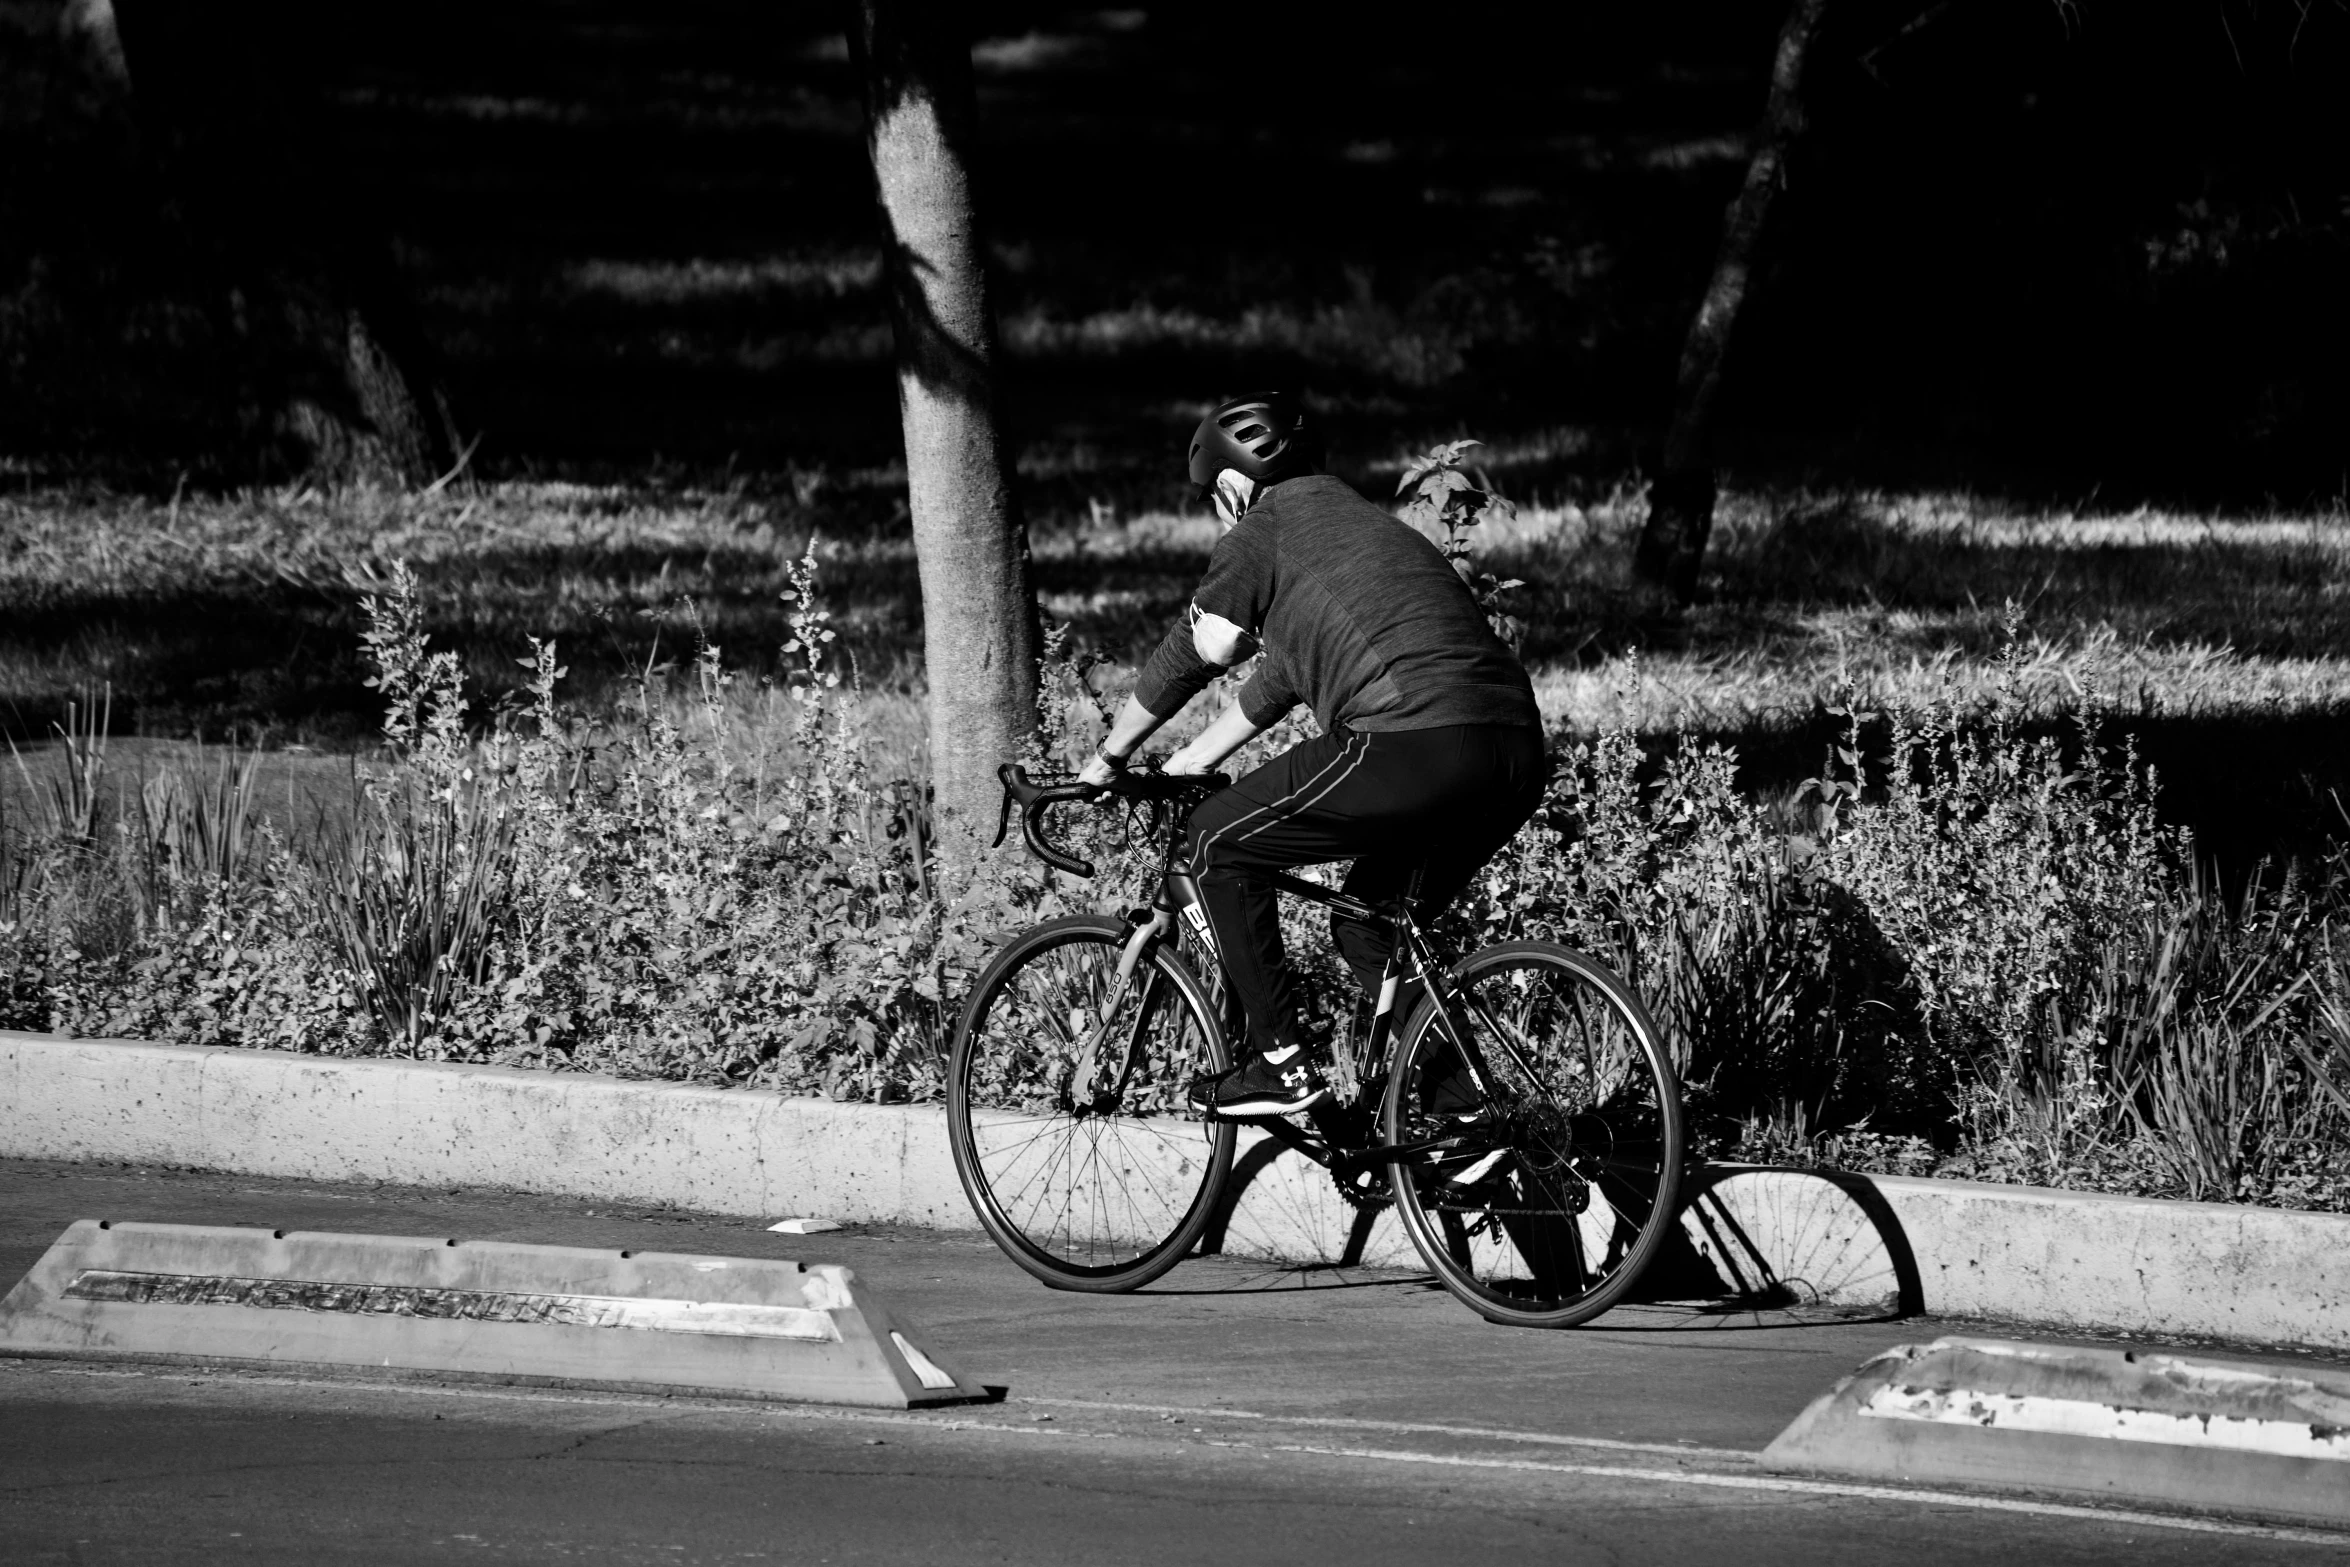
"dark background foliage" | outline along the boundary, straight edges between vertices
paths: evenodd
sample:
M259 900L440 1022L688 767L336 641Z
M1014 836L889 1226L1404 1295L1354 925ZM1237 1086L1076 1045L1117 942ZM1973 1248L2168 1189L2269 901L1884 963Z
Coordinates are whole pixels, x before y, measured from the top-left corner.
M331 8L220 0L207 8L248 45L201 68L239 73L283 127L232 189L191 192L182 148L97 112L66 115L19 46L2 219L6 447L41 462L243 478L272 454L223 418L218 343L239 330L187 222L191 201L229 215L232 241L284 245L271 214L293 207L386 236L486 473L887 464L896 434L856 91L830 6L364 2ZM1726 0L1605 8L1458 3L1418 16L1292 2L1077 13L1020 5L977 7L986 207L1011 353L1014 432L1049 505L1056 474L1163 487L1182 410L1219 390L1268 379L1307 383L1333 404L1358 455L1458 430L1515 438L1522 490L1610 483L1637 465L1667 404L1676 355L1759 112L1779 6ZM1734 469L2169 499L2332 496L2342 489L2350 153L2350 15L2337 3L1845 2L1830 9L1771 261L1733 354L1726 453Z

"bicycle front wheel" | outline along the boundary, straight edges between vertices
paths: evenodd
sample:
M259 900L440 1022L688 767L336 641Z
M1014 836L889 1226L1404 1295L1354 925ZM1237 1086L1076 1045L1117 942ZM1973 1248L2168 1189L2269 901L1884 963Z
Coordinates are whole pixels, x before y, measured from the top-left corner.
M1130 929L1106 916L1071 916L1040 925L1017 938L983 973L958 1027L949 1064L948 1115L957 1173L984 1227L1014 1262L1051 1287L1094 1292L1128 1291L1159 1277L1191 1250L1208 1224L1232 1161L1237 1131L1230 1123L1207 1121L1186 1102L1191 1080L1229 1067L1228 1046L1200 983L1166 942L1155 943L1121 991L1116 969Z
M1676 1074L1662 1036L1635 994L1604 965L1554 943L1512 942L1482 949L1458 963L1448 977L1453 1017L1468 1038L1456 1043L1428 997L1404 1026L1382 1108L1382 1131L1399 1156L1389 1169L1396 1209L1423 1260L1455 1296L1496 1323L1563 1328L1595 1318L1625 1296L1675 1224L1684 1132Z

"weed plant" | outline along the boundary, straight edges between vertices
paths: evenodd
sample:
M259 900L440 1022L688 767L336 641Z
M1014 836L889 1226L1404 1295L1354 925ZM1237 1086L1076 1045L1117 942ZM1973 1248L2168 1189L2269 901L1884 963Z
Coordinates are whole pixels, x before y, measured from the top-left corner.
M1009 848L956 886L939 880L920 782L877 763L871 713L819 587L815 541L788 571L784 656L761 678L736 672L689 605L690 644L635 668L626 701L595 716L566 705L556 646L532 639L519 688L473 723L459 660L430 641L416 577L395 563L362 603L386 757L339 820L296 841L255 818L251 754L226 753L108 792L104 726L79 707L67 726L68 776L0 824L0 1026L346 1054L498 1063L889 1101L937 1099L953 1007L1001 935L1056 912L1128 905L1139 891L1141 834L1112 812L1079 823L1079 848L1103 867L1091 884L1051 876ZM2013 609L1988 678L1866 705L1848 680L1825 765L1791 798L1760 798L1739 788L1737 756L1715 740L1643 741L1646 669L1622 658L1612 714L1561 752L1545 806L1448 915L1457 941L1550 935L1611 957L1651 999L1678 1046L1705 1147L1724 1156L2350 1211L2350 980L2340 864L2265 875L2230 893L2197 878L2190 843L2157 823L2155 778L2088 718L2064 736L2027 723L2035 645ZM1122 673L1056 634L1048 645L1035 764L1062 768L1090 749ZM1317 1002L1336 1015L1351 998L1324 931L1294 910L1285 929Z

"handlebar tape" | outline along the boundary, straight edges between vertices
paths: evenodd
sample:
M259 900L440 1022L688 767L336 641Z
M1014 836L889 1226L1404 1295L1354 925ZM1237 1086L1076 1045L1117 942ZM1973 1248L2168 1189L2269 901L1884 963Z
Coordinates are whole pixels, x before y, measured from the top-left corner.
M993 846L1003 844L1015 805L1019 808L1025 845L1042 861L1069 874L1089 878L1096 872L1093 864L1052 843L1043 833L1044 812L1053 804L1094 799L1103 794L1146 800L1175 800L1192 793L1204 795L1229 786L1228 774L1166 775L1153 772L1124 776L1102 789L1080 782L1043 784L1033 781L1019 764L1005 763L997 771L1005 789Z

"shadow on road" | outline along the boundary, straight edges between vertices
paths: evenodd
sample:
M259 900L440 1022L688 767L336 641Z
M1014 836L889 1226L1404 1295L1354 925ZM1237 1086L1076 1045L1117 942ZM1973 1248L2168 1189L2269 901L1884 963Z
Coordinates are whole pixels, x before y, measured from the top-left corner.
M1618 1331L1682 1331L1728 1327L1771 1328L1897 1320L1924 1312L1922 1278L1900 1220L1870 1178L1843 1172L1716 1164L1691 1172L1682 1190L1680 1221L1625 1306L1608 1314L1599 1325ZM1277 1204L1300 1240L1318 1241L1319 1256L1307 1261L1264 1261L1234 1284L1153 1290L1165 1294L1235 1294L1284 1287L1303 1289L1437 1289L1398 1230L1386 1221L1388 1204L1351 1205L1315 1170L1301 1165L1282 1144L1267 1139L1237 1159L1200 1244L1202 1257L1225 1256L1244 1204ZM1324 1199L1308 1214L1300 1200L1308 1192Z

